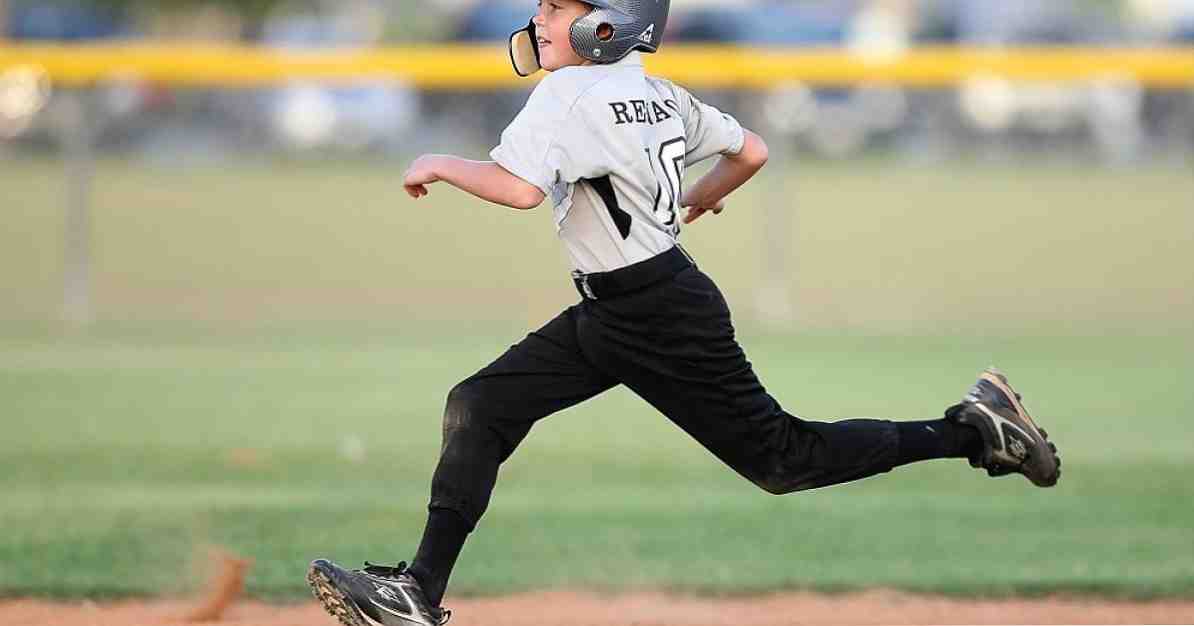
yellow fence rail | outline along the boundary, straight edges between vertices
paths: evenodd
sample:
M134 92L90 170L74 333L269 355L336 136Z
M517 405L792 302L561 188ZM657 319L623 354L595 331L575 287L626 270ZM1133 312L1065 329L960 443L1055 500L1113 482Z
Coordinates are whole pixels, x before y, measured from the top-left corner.
M924 47L885 57L869 57L838 49L788 49L671 45L662 54L648 56L648 71L696 87L767 87L793 80L822 85L873 82L936 88L956 84L976 75L993 75L1015 80L1046 81L1080 81L1127 77L1149 86L1167 88L1194 87L1194 48L1028 48ZM337 83L376 79L397 79L425 88L507 88L528 84L512 75L505 47L455 45L381 48L343 51L301 51L238 46L178 44L126 44L56 45L28 44L0 45L0 71L16 66L42 68L57 85L78 86L131 77L180 86L252 86L298 80L314 80Z

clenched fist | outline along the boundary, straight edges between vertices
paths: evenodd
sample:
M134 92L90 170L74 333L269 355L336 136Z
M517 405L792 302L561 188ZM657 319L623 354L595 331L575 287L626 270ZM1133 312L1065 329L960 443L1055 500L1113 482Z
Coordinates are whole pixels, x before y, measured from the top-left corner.
M707 212L711 212L715 215L720 214L726 206L724 197L711 206L701 206L697 204L687 204L683 207L689 209L683 219L683 224L690 224L699 218Z
M436 168L439 155L423 155L416 159L408 168L404 176L404 186L408 195L416 199L429 194L426 185L440 181Z

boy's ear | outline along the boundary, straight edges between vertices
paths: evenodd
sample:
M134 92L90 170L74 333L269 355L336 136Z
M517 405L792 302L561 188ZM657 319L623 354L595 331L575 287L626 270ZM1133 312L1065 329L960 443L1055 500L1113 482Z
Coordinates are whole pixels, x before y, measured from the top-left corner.
M528 77L542 69L539 48L537 42L536 28L532 19L528 27L512 33L510 40L510 57L515 71L519 76Z

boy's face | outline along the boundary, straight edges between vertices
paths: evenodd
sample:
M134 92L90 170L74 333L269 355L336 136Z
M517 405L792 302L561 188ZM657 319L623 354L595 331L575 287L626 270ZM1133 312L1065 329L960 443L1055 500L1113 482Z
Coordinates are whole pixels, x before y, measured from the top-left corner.
M575 53L570 42L570 28L574 21L588 14L592 9L589 5L579 0L540 0L538 13L533 20L536 26L541 66L549 72L565 67L590 63Z

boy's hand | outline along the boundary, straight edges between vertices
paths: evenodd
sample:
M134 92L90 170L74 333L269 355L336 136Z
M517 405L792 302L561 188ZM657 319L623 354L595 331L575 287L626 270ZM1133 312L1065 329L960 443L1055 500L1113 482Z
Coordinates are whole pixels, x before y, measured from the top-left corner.
M404 186L408 195L415 199L429 194L426 185L440 181L435 169L437 155L423 155L415 160L409 167L404 176Z
M725 199L723 198L716 202L713 206L709 206L705 207L697 205L683 205L688 209L687 213L683 219L683 224L690 224L699 218L707 212L711 212L715 215L721 214L725 207Z

